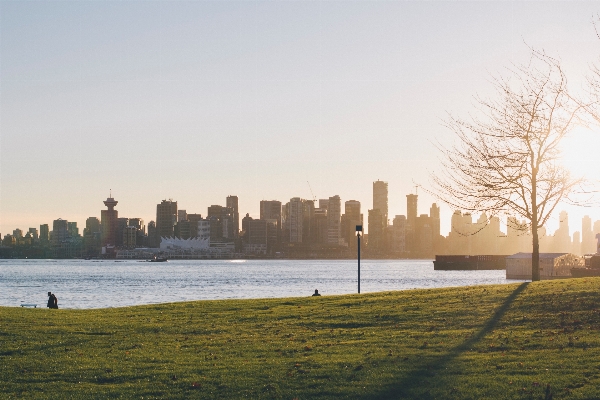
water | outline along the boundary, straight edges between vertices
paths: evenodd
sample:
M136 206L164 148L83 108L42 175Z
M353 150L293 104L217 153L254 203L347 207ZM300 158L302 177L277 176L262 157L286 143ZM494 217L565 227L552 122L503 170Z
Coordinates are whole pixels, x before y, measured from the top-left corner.
M324 295L357 293L357 265L355 260L179 260L162 263L151 263L134 260L123 261L119 260L0 260L0 306L18 306L22 303L37 303L38 307L46 305L48 290L57 295L60 308L101 308L196 300L236 298L255 298L309 296L317 289ZM518 282L506 279L504 270L478 271L434 271L432 261L420 260L362 260L361 265L361 293L411 289L416 288L430 288Z

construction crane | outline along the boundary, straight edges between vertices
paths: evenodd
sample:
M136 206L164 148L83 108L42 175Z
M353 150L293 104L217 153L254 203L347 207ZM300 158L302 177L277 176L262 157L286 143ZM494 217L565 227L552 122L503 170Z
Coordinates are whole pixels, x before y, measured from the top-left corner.
M316 202L316 197L315 197L310 184L308 180L307 183L309 187L312 197L313 202L317 203Z

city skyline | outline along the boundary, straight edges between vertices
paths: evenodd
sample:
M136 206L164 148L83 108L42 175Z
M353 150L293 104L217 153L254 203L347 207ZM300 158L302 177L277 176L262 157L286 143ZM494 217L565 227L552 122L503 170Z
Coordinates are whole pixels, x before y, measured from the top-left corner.
M87 216L97 216L97 203L112 189L121 213L153 221L156 201L172 198L191 213L219 203L232 192L239 197L239 214L260 217L260 200L340 196L342 202L352 199L361 201L366 222L373 180L389 181L388 220L405 213L405 195L415 192L415 184L428 186L428 176L438 168L434 143L452 137L442 124L447 111L464 115L474 96L488 93L490 76L527 57L531 45L561 59L573 86L580 85L590 63L596 61L600 44L591 21L598 8L593 3L319 2L186 2L56 3L2 2L0 8L0 227L2 234L63 218L83 226ZM565 142L564 158L574 171L598 181L600 172L594 167L595 149L600 148L600 133L595 126L592 132L581 131ZM594 220L600 219L597 209L564 207L573 221L587 214ZM448 235L452 210L441 204L441 232ZM422 205L437 202L423 190L418 191ZM560 226L558 212L546 227L552 232Z

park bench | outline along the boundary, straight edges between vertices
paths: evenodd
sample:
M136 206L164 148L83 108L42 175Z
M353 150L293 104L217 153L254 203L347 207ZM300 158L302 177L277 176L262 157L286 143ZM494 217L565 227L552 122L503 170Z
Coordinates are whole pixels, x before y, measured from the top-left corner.
M24 303L19 304L22 306L20 307L30 307L37 308L37 304L32 304Z

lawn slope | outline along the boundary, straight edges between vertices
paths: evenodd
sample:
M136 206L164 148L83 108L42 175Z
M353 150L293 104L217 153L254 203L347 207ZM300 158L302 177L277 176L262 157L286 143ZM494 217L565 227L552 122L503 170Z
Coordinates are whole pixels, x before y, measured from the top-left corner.
M250 300L202 301L98 310L65 310L0 308L0 398L202 398L327 399L332 398L375 399L382 398L493 399L584 399L600 398L600 279L591 278L514 284L337 296Z

